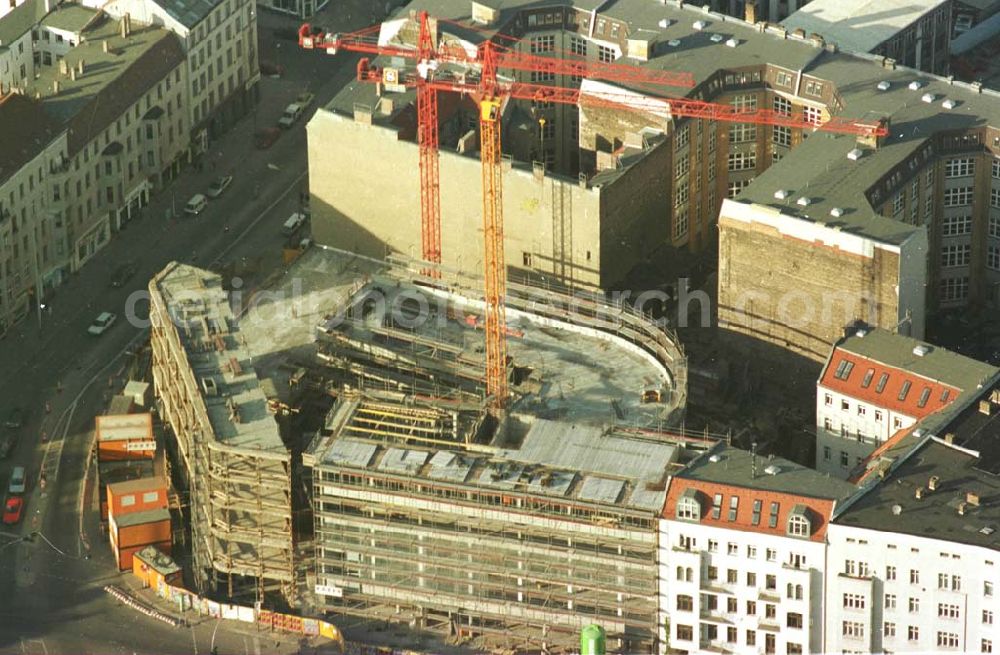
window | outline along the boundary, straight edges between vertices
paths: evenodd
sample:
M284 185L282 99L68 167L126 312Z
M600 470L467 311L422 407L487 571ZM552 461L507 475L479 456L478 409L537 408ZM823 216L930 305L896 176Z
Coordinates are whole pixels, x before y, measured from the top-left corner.
M676 631L676 636L678 640L691 641L693 638L693 630L691 626L684 625L678 624Z
M852 560L845 560L845 564L844 571L845 575L853 577L857 576L857 565L856 561Z
M731 542L727 543L727 555L734 556L738 556L738 544Z
M807 537L811 535L811 526L807 517L800 514L794 514L789 516L787 533L792 536Z
M134 505L136 501L136 497L133 495L125 495L121 497L120 504L122 507L126 507Z
M756 631L747 629L745 635L746 641L746 645L750 646L754 646L756 643Z
M584 57L587 55L587 40L578 37L572 36L570 39L570 50L573 54Z
M603 63L610 63L615 61L616 57L616 52L614 48L601 45L598 45L598 60Z
M968 287L969 277L961 277L959 278L950 278L941 280L940 285L940 296L942 301L957 301L966 299L968 296Z
M756 152L751 150L747 152L739 152L729 153L728 158L728 170L732 171L751 170L756 168Z
M747 548L747 559L756 559L757 555L757 550L756 546L748 545ZM759 510L758 503L761 501L755 501L754 505L758 514L759 514Z
M866 409L867 409L864 405L860 404L859 404L857 408L857 412L858 416L863 417L866 415Z
M845 638L862 639L864 636L864 625L862 622L848 621L843 621L842 626L842 633Z
M992 653L993 649L992 640L983 638L981 641L981 653Z
M968 244L961 244L957 245L948 245L943 247L941 255L941 267L948 267L967 266L971 255L971 246Z
M972 158L957 158L946 161L945 168L945 178L965 177L974 175L974 168L975 160Z
M951 577L951 587L952 591L961 591L961 577L953 574Z
M695 497L682 497L677 501L676 515L678 519L696 520L700 520L700 505Z
M765 618L770 619L774 619L776 616L776 605L769 603L765 603Z
M849 459L848 454L844 451L840 451L840 465L845 468L849 466Z
M792 112L792 103L787 99L780 96L775 96L773 102L773 112L780 114L790 116Z
M1000 239L1000 216L989 216L989 234L990 238Z
M757 110L757 97L752 94L735 95L731 100L730 103L733 108L739 112L752 112Z
M959 618L960 613L958 605L939 603L938 606L938 618L946 618L955 619Z
M817 97L821 97L823 93L823 83L816 81L811 80L807 80L805 88L805 93L812 96Z
M983 595L986 597L993 597L994 586L992 582L988 581L984 581L983 590Z
M730 626L731 627L727 627L727 635L726 639L728 643L735 643L738 638L738 629L734 627Z
M707 577L710 580L718 580L718 568L714 566L708 566Z
M762 500L753 500L752 517L752 525L755 526L759 525L760 521L760 517L762 508ZM756 549L754 546L754 557L756 554Z
M533 70L530 74L530 78L532 83L547 82L553 82L555 79L555 75L553 72L545 71L537 71Z
M793 628L799 628L799 629L803 627L803 619L802 614L798 613L789 612L786 616L786 627Z
M727 569L727 584L738 584L738 571L735 569ZM730 600L736 601L731 598Z
M884 389L887 383L889 377L888 373L883 372L880 377L878 382L876 386L876 393L881 393Z
M730 497L729 509L728 513L727 520L731 522L736 520L738 509L739 497L734 495Z
M732 199L736 197L742 190L749 186L752 181L752 177L751 179L741 180L729 181L727 188L727 198Z
M919 626L908 626L908 640L912 642L913 641L919 641Z
M994 622L994 614L992 610L982 610L982 624L992 625Z
M530 43L530 51L533 53L550 52L554 50L555 46L555 39L554 35L543 35L532 37Z
M897 216L903 211L905 198L904 192L900 191L893 196L892 206L892 210L893 216Z
M908 600L908 611L911 613L918 613L920 606L920 598L910 597Z
M755 141L757 136L756 124L746 123L735 123L730 125L729 132L730 143L742 143Z
M919 579L919 571L915 569L910 569L910 584L919 584L920 580Z
M718 552L718 542L713 539L708 539L708 551L712 553Z
M159 496L158 492L154 491L150 492L145 492L142 497L143 503L154 503L158 500Z
M766 560L769 562L773 562L777 561L777 553L774 549L766 548ZM777 509L776 508L779 503L772 503L772 511L776 518Z
M775 80L777 85L787 87L791 87L793 80L793 75L790 73L782 71L777 71Z
M845 380L849 378L855 363L847 359L842 359L839 363L834 375L835 378Z
M748 600L746 603L746 614L749 616L756 616L757 610L756 601Z
M765 588L768 590L776 590L777 584L776 576L772 574L767 574L765 577Z
M861 610L865 609L865 598L863 595L850 593L843 593L843 607L847 609L859 609Z
M789 127L781 126L774 126L772 129L772 142L779 146L791 146L791 130Z
M904 401L906 398L912 385L910 380L905 380L903 384L897 397L899 401Z
M805 122L812 125L819 126L822 122L822 114L820 109L812 107L804 107L803 110Z
M971 186L966 187L960 187L944 189L944 207L950 207L967 206L972 204L973 190Z
M883 412L880 410L876 409L874 413L874 418L876 422L882 422L883 420Z
M955 633L943 632L939 631L937 634L937 646L943 648L957 648L959 645L959 636Z
M948 216L944 217L941 223L941 230L942 236L961 236L971 234L972 228L972 215L962 215L960 216Z
M884 598L884 606L886 610L892 610L896 609L896 594L886 594Z
M678 595L676 599L676 609L680 611L693 611L693 598L688 595Z
M689 128L689 124L686 123L676 131L674 139L675 148L680 149L688 145L690 132Z
M996 208L1000 208L1000 189L992 188L990 191L990 203L991 207Z
M883 625L883 636L887 638L894 638L896 635L896 627L895 623L885 622Z
M723 496L720 492L713 495L713 505L711 515L713 520L717 520L720 518L722 501Z
M828 446L824 446L823 455L824 461L828 461L832 458L831 457L832 452L830 447Z
M752 587L756 586L756 572L746 572L746 585Z
M690 168L690 158L685 154L677 159L675 166L675 178L679 178L688 173Z
M824 405L828 407L832 407L833 403L833 398L831 394L825 394L824 397Z

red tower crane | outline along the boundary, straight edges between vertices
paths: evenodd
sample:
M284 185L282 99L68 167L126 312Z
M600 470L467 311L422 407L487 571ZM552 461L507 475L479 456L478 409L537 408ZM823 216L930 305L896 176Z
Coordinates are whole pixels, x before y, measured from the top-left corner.
M503 408L509 398L505 312L506 278L503 225L500 120L503 104L508 98L567 104L637 109L681 117L718 121L763 124L868 136L885 136L889 128L882 122L866 123L842 117L832 117L820 123L806 117L768 110L743 110L733 106L683 98L650 96L623 90L591 91L523 82L500 81L497 71L507 69L607 80L624 86L651 86L662 96L661 87L694 87L694 79L689 73L646 69L631 65L552 56L527 55L495 40L511 38L498 35L484 41L472 52L457 44L438 43L432 21L425 12L420 14L417 47L379 42L380 24L345 35L328 34L305 23L299 30L299 46L308 49L323 49L332 55L341 50L405 58L415 62L414 72L372 66L367 57L358 62L358 80L416 88L421 182L421 217L423 256L426 261L440 263L440 204L439 199L437 91L452 92L473 97L479 109L480 147L482 166L485 292L486 390L490 406L497 411ZM457 64L479 70L478 79L437 74L441 64Z

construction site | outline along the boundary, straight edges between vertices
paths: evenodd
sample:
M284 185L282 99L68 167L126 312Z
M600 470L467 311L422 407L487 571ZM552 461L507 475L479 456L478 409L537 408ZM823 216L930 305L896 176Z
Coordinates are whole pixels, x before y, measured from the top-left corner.
M193 560L204 588L222 596L254 595L340 614L415 624L503 648L572 649L584 624L598 618L624 649L650 651L657 631L656 523L669 473L710 442L705 436L681 437L687 379L685 354L674 336L650 318L594 296L510 281L505 312L507 401L498 407L487 388L482 280L400 259L381 262L319 246L306 251L274 284L246 298L224 289L219 275L173 263L151 282L155 389L188 500Z

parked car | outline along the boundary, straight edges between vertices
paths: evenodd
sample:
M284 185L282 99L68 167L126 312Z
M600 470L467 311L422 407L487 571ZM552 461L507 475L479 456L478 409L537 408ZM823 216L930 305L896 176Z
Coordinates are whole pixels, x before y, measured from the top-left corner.
M17 466L13 468L9 482L8 489L8 495L21 495L25 493L26 489L26 472L24 466Z
M137 265L135 261L129 260L116 268L112 274L110 282L110 285L115 288L123 287L135 274L137 270Z
M94 321L88 329L88 333L95 336L100 336L114 324L117 318L116 314L108 312L102 312Z
M204 210L207 205L207 198L202 194L196 194L190 198L184 209L184 212L191 215L198 215Z
M9 410L5 419L4 426L10 429L18 429L22 427L24 423L24 410L19 407L14 407Z
M269 149L281 135L281 131L279 128L269 127L258 131L255 135L255 146L259 149Z
M295 233L306 221L306 216L300 212L295 212L285 221L282 227L282 235L289 236Z
M295 103L303 108L307 108L313 101L315 97L315 94L310 92L301 92L297 98Z
M222 176L213 181L210 185L207 191L207 196L211 198L219 198L231 183L234 177L230 176Z
M283 128L287 129L296 123L303 113L303 107L295 102L287 106L278 121L278 125Z
M3 519L3 523L7 525L13 525L18 523L22 519L24 506L24 501L23 497L17 496L12 496L7 498L4 506Z

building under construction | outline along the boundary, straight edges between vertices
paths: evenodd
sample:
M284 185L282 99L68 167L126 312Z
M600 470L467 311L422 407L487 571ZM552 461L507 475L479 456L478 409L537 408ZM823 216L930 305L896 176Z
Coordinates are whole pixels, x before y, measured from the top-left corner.
M507 300L509 375L512 395L508 411L499 414L485 410L481 290L470 280L445 273L441 279L423 279L416 269L396 267L359 275L337 305L327 305L315 331L318 360L339 380L335 401L302 461L312 472L316 591L319 606L337 612L443 630L457 637L475 637L491 648L566 651L576 649L580 627L596 620L624 652L652 652L657 634L657 517L663 505L666 477L704 442L664 436L681 418L685 400L685 360L675 340L650 320L592 296L580 296L511 283Z
M218 275L183 264L171 263L150 282L153 362L153 376L162 419L172 434L168 444L174 458L176 477L187 497L195 580L200 591L218 591L231 597L254 592L258 598L271 589L290 599L294 596L291 476L292 461L250 361L251 356Z

